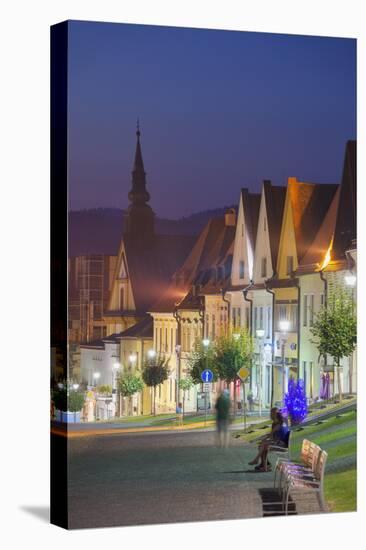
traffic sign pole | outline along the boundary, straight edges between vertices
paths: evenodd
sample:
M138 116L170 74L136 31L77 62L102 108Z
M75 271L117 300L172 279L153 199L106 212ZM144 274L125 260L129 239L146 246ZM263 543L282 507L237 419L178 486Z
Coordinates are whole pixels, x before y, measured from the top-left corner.
M243 388L243 408L244 426L244 430L246 430L246 409L245 392L245 381L242 382Z

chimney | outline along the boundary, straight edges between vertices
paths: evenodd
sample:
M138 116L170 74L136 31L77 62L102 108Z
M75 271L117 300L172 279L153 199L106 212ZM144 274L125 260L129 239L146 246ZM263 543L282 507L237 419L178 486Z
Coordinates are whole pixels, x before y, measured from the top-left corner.
M225 226L235 226L236 224L236 213L234 208L231 208L227 210L225 214Z

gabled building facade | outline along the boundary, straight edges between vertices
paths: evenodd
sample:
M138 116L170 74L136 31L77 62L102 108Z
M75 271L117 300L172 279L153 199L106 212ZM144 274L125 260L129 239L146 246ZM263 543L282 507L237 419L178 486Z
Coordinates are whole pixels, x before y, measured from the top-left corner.
M311 330L314 317L321 307L327 303L332 292L336 292L338 288L348 289L355 296L357 263L356 206L356 141L348 141L346 147L342 178L340 184L314 240L299 265L296 274L300 284L302 311L300 322L300 375L305 381L307 394L310 400L320 399L324 395L325 379L329 380L329 395L339 394L338 382L332 358L320 356L315 344L312 343ZM357 356L356 352L349 358L343 358L341 362L341 391L348 393L356 392L357 384Z
M273 310L274 296L267 286L267 280L273 278L276 272L281 225L282 221L286 188L272 185L270 181L264 181L262 189L255 249L252 285L249 290L248 295L252 301L252 332L255 343L255 351L253 359L253 369L251 387L256 400L266 407L270 406L272 394L272 357L273 335Z
M337 185L329 184L316 184L300 182L295 177L288 180L279 245L276 273L272 279L268 280L267 285L274 294L274 300L273 393L273 402L281 402L290 376L297 378L299 374L300 319L301 315L301 298L299 282L295 275L298 266L315 237L320 225L326 214L337 189Z

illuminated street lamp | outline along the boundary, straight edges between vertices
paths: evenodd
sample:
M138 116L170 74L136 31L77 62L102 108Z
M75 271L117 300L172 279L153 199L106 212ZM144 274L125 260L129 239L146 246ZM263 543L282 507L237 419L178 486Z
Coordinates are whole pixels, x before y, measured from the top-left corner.
M151 350L148 350L147 354L150 359L152 359L156 357L156 351L153 349L149 349Z
M129 360L131 364L135 364L135 363L137 359L137 355L135 354L130 354L129 356Z
M73 385L73 389L76 391L79 387L79 384L78 383L74 383Z
M207 349L210 343L210 340L207 338L203 339L202 342L203 346Z
M347 286L352 287L354 287L356 284L356 275L355 275L351 273L347 275L345 275L344 279Z
M93 372L93 378L95 382L95 383L99 380L100 376L100 373L99 372L95 372L94 374Z
M262 412L262 369L263 355L264 345L263 340L265 333L264 329L257 329L256 331L256 335L260 342L259 343L260 350L259 359L259 390L258 394L259 394L259 400L258 406L259 404L259 415L261 418Z

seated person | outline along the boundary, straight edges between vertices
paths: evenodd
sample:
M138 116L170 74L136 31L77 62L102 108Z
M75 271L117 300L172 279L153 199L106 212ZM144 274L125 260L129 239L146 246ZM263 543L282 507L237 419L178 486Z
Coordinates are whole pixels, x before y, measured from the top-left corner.
M271 417L273 421L272 426L271 433L263 438L260 442L258 448L258 452L255 458L248 463L251 465L258 464L259 460L261 461L259 465L254 468L259 471L271 471L271 466L267 459L269 448L273 445L286 447L289 429L282 414L276 407L271 410Z

